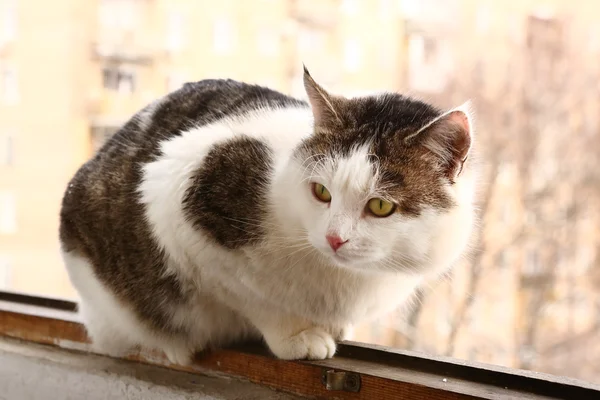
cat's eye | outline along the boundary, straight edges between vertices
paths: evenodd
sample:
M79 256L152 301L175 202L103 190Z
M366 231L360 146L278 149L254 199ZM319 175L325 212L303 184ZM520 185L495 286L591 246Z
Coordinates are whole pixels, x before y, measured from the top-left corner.
M369 212L373 215L377 217L386 217L390 215L394 212L396 207L394 203L388 201L380 198L374 198L369 200L367 204L367 208Z
M320 201L328 203L331 201L331 195L327 188L323 185L318 183L313 183L312 186L312 190L315 197Z

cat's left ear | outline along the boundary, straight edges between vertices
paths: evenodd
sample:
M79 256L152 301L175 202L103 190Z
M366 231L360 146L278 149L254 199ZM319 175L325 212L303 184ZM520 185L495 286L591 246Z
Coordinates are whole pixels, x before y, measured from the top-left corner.
M443 114L426 125L413 135L408 136L405 140L408 145L417 144L417 143L426 147L436 158L442 170L449 180L453 182L461 173L469 155L473 141L473 113L470 101Z
M341 104L343 99L328 92L312 78L306 66L304 66L304 85L313 114L315 125L320 126L327 126L341 121L340 116Z

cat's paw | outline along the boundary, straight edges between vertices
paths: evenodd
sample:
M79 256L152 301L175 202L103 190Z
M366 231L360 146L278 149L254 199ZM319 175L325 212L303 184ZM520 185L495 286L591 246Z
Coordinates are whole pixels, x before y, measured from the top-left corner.
M270 342L268 344L271 350L277 358L288 360L295 360L302 359L317 360L331 358L334 354L336 350L336 344L331 334L320 328L310 328L290 337Z
M98 332L94 332L94 334L91 338L91 351L100 354L115 358L123 358L133 349L134 345L115 332L110 332L110 334L105 333L99 334Z
M190 349L185 346L181 345L171 345L163 348L163 351L170 363L179 365L184 366L188 366L192 364L193 360L194 353Z
M92 342L91 350L92 352L108 356L114 358L122 358L128 355L132 348L129 344L125 343L115 343L117 342L106 343Z

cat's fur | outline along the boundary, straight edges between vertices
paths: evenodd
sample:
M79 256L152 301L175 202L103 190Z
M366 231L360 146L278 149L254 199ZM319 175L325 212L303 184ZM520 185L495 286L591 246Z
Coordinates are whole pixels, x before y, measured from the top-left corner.
M311 105L268 89L229 80L208 80L191 83L142 109L79 170L66 189L61 212L60 237L64 259L71 279L80 296L80 310L96 349L118 355L137 345L164 350L171 362L188 363L194 351L251 338L262 338L277 357L289 359L332 357L336 341L344 338L353 324L385 314L404 302L424 279L436 277L448 270L467 246L473 221L474 174L466 160L473 134L468 110L458 109L444 113L425 103L392 93L349 99L329 94L305 72L305 84ZM381 219L364 213L367 200L378 196L398 203L395 213ZM330 204L317 201L311 191L311 182L323 183L333 195ZM335 253L327 243L325 235L333 233L348 241Z

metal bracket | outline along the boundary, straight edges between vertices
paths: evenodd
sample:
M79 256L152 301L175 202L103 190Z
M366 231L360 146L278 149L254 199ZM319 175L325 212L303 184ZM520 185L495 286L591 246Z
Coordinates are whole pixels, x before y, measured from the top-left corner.
M347 372L341 371L337 372L333 370L324 370L322 376L322 382L325 386L327 390L334 391L360 392L361 382L360 375L356 373L351 372Z

